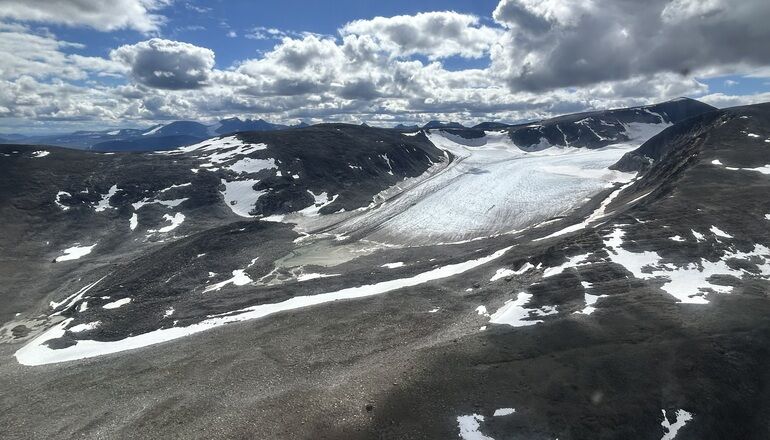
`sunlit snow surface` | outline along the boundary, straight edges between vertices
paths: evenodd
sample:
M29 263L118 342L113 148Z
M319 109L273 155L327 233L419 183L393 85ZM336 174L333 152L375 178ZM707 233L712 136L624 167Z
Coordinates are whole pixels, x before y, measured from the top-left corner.
M680 409L675 413L675 418L672 424L667 415L666 410L662 410L663 418L661 425L665 431L664 435L662 436L661 440L675 440L679 430L686 425L686 423L692 420L692 414L684 410Z
M251 217L250 211L253 209L256 202L265 192L256 190L253 188L260 180L247 179L245 180L228 182L227 180L222 180L223 185L225 185L225 190L222 192L226 205L236 214L243 217Z
M82 246L76 245L67 249L63 250L64 254L56 258L55 261L58 262L73 260L78 259L90 253L96 245L95 244L90 246Z
M558 313L555 306L547 306L540 308L530 308L526 307L534 295L524 292L520 292L517 296L516 300L509 300L490 317L490 323L497 324L504 324L514 327L518 327L534 325L544 321L532 318L542 316L546 316Z
M493 438L483 435L480 430L480 422L486 420L484 416L476 414L471 414L457 417L459 433L459 437L464 440L494 440Z
M592 196L616 182L626 182L633 178L633 174L609 170L608 167L616 162L627 152L636 148L648 138L665 128L667 124L638 125L628 129L633 141L597 149L554 147L529 153L514 145L506 133L488 132L484 138L467 140L438 130L428 132L427 136L435 146L452 154L455 160L443 169L427 177L418 185L379 205L341 223L337 228L339 233L347 234L357 230L373 229L368 238L379 242L416 245L454 242L501 234L524 228L570 211L583 203L586 198Z

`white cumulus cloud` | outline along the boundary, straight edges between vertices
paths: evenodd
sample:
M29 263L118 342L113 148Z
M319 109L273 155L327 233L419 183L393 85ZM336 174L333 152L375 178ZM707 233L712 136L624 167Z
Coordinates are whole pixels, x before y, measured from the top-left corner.
M156 12L169 4L171 0L0 0L0 18L8 18L16 20L62 24L72 26L86 26L102 31L110 31L118 29L132 29L142 32L156 31L164 21L164 17Z
M431 59L439 59L457 55L472 58L484 56L500 35L500 29L480 25L479 17L450 11L445 12L430 12L390 17L377 17L365 20L356 20L346 24L339 30L342 36L368 37L379 45L384 50L396 56L424 55Z
M123 45L109 53L112 59L123 63L130 68L131 75L136 82L149 87L174 90L202 88L207 82L214 66L214 51L183 42L154 38L131 45Z

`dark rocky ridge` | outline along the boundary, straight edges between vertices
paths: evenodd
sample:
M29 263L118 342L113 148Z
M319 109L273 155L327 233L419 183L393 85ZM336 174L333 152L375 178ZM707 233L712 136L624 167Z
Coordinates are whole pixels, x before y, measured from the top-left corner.
M268 132L240 133L239 138L247 142L268 144L268 149L257 153L253 157L271 157L281 164L281 177L274 176L263 179L256 188L260 190L271 190L270 196L261 198L253 213L261 215L282 214L312 205L312 198L307 199L307 191L340 195L337 201L323 208L321 214L336 212L341 209L351 210L366 206L372 202L372 196L406 178L419 176L429 167L446 159L444 153L431 144L424 135L406 136L393 130L342 124L320 124L305 128ZM297 201L289 208L282 205L288 197ZM300 175L299 183L292 179L291 175Z
M203 167L194 172L201 162L198 151L182 154L98 153L45 146L1 145L0 150L0 216L4 230L0 237L0 271L11 283L0 286L0 296L13 303L19 301L27 307L46 307L39 297L70 288L63 280L77 275L68 273L74 268L116 260L124 265L133 258L183 236L216 229L245 219L233 214L222 198L222 179L242 178L225 169L210 171ZM308 192L338 194L337 200L324 208L323 212L367 206L378 192L408 177L420 175L430 166L447 158L421 135L408 137L391 130L342 125L327 125L269 133L246 133L240 136L250 142L266 142L269 148L252 153L249 157L270 157L276 160L279 169L261 172L258 186L267 192L251 210L256 214L267 215L299 210L313 205L314 201ZM52 264L52 260L75 243L83 245L99 244L92 253L80 260ZM149 233L168 225L165 215L183 214L186 218L179 228L167 233ZM119 189L109 200L110 207L98 213L94 208L113 185ZM132 204L148 199L154 201L186 200L173 207L154 202L135 209ZM15 314L14 308L0 308L0 320L6 322ZM137 214L137 229L133 232L129 227L131 216ZM273 248L285 248L278 238L282 233L276 232ZM235 162L250 155L237 155L224 164ZM231 253L222 256L224 262L237 257ZM48 152L45 157L35 157L34 151ZM68 193L57 197L59 190ZM390 165L383 157L387 153ZM170 189L173 185L187 185ZM48 273L41 277L34 273Z
M536 149L538 144L544 139L551 145L583 147L588 148L600 148L610 144L628 140L626 125L632 123L670 123L675 124L685 119L715 110L715 108L695 100L683 98L663 103L640 107L594 112L587 112L557 117L532 123L510 126L506 129L515 143L523 148Z
M449 133L468 139L476 139L484 136L484 131L506 131L514 144L527 151L535 151L555 146L585 148L599 148L628 141L631 135L632 124L675 124L689 118L715 111L715 107L687 98L680 98L674 100L652 105L602 111L585 112L561 116L543 120L520 124L508 124L493 122L485 122L470 128L454 126L435 126Z

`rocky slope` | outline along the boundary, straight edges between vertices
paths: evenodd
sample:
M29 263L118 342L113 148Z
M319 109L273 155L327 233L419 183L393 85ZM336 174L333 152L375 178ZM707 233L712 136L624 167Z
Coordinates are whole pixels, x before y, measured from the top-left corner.
M770 336L770 201L770 104L683 115L663 105L641 132L661 132L650 139L625 135L604 148L555 145L536 151L497 130L474 136L445 130L409 133L339 125L223 138L164 154L102 154L38 147L4 147L0 152L0 215L10 233L2 237L3 308L0 351L1 425L9 438L49 437L286 438L676 439L767 438L767 343ZM514 179L502 179L522 168L536 170ZM495 210L500 205L523 207L519 212ZM622 117L597 114L596 121Z

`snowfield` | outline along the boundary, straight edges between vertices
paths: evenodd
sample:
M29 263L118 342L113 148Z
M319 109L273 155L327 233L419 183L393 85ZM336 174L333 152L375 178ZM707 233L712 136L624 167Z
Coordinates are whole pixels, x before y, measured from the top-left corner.
M582 204L586 199L614 184L631 181L635 174L608 170L609 166L670 124L632 124L627 128L631 141L596 149L561 147L546 145L536 151L524 151L512 142L505 132L487 132L484 138L467 139L438 130L425 133L434 145L454 156L454 161L444 168L426 177L418 184L377 206L373 206L358 215L344 221L336 227L335 233L348 235L355 231L373 230L367 238L377 242L402 245L416 245L465 241L517 231L571 211Z

